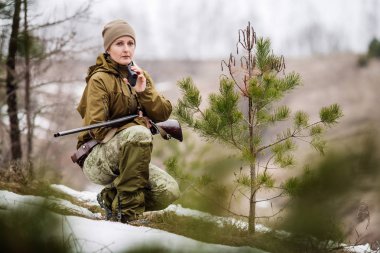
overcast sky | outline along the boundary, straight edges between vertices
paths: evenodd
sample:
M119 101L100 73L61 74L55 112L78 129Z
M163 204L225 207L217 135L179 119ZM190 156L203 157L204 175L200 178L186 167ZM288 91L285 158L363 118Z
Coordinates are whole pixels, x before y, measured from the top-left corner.
M235 45L237 41L237 30L246 26L249 20L253 26L258 36L270 37L275 53L296 57L314 54L337 52L364 52L373 36L380 38L380 0L374 0L227 0L193 0L189 1L173 0L99 0L92 3L91 22L75 24L80 34L77 38L88 39L77 43L89 43L93 45L99 45L99 51L102 44L101 31L105 23L111 20L119 18L125 19L135 28L137 35L137 55L141 58L218 59L227 57L231 51L235 52ZM74 10L86 0L60 0L50 1L38 0L34 8L43 12L43 17L56 17Z

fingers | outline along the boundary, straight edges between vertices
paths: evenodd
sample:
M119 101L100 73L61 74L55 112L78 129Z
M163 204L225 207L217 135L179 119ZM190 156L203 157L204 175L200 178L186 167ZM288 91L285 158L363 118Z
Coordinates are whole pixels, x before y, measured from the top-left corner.
M134 65L132 67L131 65L131 70L132 70L138 74L139 75L141 75L143 72L140 68Z

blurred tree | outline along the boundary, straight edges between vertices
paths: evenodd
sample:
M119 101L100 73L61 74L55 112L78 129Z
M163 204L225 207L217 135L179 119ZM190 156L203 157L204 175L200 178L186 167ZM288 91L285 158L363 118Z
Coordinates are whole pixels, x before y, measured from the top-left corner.
M374 131L366 130L366 133L356 133L349 144L350 150L346 149L332 152L319 162L308 168L299 176L288 179L287 184L292 184L291 199L286 215L281 221L280 228L292 233L292 236L304 240L312 248L325 252L331 251L331 248L339 246L346 238L355 236L357 240L351 240L352 245L356 242L364 243L361 239L365 237L357 227L362 222L366 224L364 232L370 233L367 229L370 225L370 211L374 212L374 217L379 204L380 190L378 182L380 178L380 161L378 137ZM377 224L373 224L373 231L378 231ZM362 140L356 138L362 135L366 138ZM373 200L365 203L363 199ZM374 243L366 240L365 243Z
M226 66L228 71L228 76L224 75L220 81L219 94L210 94L208 107L202 111L200 107L202 98L199 91L190 78L183 79L177 83L183 93L183 97L179 99L175 112L179 119L190 126L202 136L208 140L215 140L229 145L240 151L244 160L249 166L249 176L242 173L237 176L237 183L250 188L248 197L250 205L249 216L249 232L254 234L256 219L256 194L261 188L282 189L284 194L288 189L277 185L269 170L276 166L283 168L288 167L294 164L293 152L296 147L296 141L306 141L322 154L324 153L325 142L322 137L324 129L336 123L342 115L339 105L335 104L320 109L320 121L310 123L308 114L303 111L296 111L293 116L293 125L277 135L277 139L264 144L264 131L278 122L290 119L291 112L288 106L276 104L284 95L299 85L301 81L299 74L293 72L287 75L279 76L285 67L284 58L274 55L271 51L270 39L257 38L253 29L249 23L245 30L239 30L239 38L237 46L237 54L241 46L244 50L244 54L238 61L237 67L235 57L231 54L227 64L224 60L221 67ZM240 109L239 102L243 104Z
M17 40L19 33L20 18L21 0L14 0L14 8L12 22L11 34L9 40L8 52L7 56L6 65L6 88L7 104L8 108L7 111L9 116L10 124L10 134L11 154L12 160L17 160L22 158L20 131L18 115L17 91L18 87L17 82L18 84L16 69Z
M0 251L9 253L32 252L44 253L53 252L57 253L74 252L75 240L65 237L61 230L63 225L59 217L50 212L43 206L34 207L32 206L27 208L20 205L20 207L14 210L2 210L2 213L0 217ZM71 235L74 239L75 235Z
M23 46L24 50L25 68L25 105L26 119L27 137L26 158L28 162L31 158L32 146L32 125L31 121L32 121L31 115L30 104L30 90L31 82L30 78L31 74L30 63L30 50L29 50L31 43L29 38L28 25L28 0L23 0L24 10L24 21L23 40L24 44Z
M373 38L370 43L368 47L368 57L371 58L373 57L380 58L380 42L377 38Z
M12 17L13 19L12 23L4 21L3 32L1 38L1 60L0 64L2 64L3 52L4 45L9 45L9 50L5 54L7 58L7 62L6 73L0 72L0 81L3 75L6 75L7 85L6 94L0 96L0 109L3 105L2 100L7 100L8 109L8 113L11 123L8 127L5 123L0 126L4 129L0 129L1 133L7 132L9 128L11 142L10 145L12 150L10 159L15 160L22 158L21 135L19 119L20 115L25 115L25 127L21 130L26 132L26 155L23 157L30 162L32 159L34 122L41 109L48 107L32 99L32 91L36 96L37 88L60 80L43 80L42 83L38 83L37 78L41 73L45 73L53 65L47 61L54 59L58 55L61 60L63 55L69 55L70 50L68 46L74 39L76 34L74 30L66 30L64 34L57 37L44 33L48 29L61 26L65 23L71 22L87 18L88 12L90 8L90 2L88 1L72 12L72 14L41 23L29 23L29 8L33 3L33 1L23 0L7 1L0 3L0 19L7 21ZM24 81L25 85L23 90L19 89L18 85ZM8 35L8 27L12 24L12 33ZM17 98L18 93L24 96L24 101ZM23 24L23 31L19 31L20 24ZM23 20L21 20L21 13L23 10ZM19 107L25 109L20 111ZM9 159L3 158L4 161ZM9 42L5 41L9 38Z
M368 47L367 53L364 55L360 55L358 59L358 66L361 67L366 67L368 64L371 58L375 58L380 59L380 42L377 38L373 38L369 44Z

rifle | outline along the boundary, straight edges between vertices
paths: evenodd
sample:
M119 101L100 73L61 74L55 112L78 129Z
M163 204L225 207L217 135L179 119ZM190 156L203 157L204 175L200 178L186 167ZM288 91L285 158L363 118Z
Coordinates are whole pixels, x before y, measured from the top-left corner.
M182 131L181 127L178 121L173 119L168 120L163 122L155 123L149 119L149 123L153 126L150 129L152 134L156 134L160 133L164 139L168 140L172 138L176 139L182 143L183 138ZM140 115L130 115L124 117L104 122L94 124L83 127L72 129L54 133L54 137L59 137L80 132L89 130L102 127L107 127L118 126L122 124L130 121L139 116Z

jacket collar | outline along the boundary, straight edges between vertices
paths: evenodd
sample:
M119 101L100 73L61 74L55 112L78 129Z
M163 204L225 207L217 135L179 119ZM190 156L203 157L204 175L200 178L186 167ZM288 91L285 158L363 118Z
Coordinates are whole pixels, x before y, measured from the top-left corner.
M89 67L87 76L86 79L86 83L90 79L92 75L98 72L105 72L124 77L128 76L127 75L127 66L121 65L116 62L110 58L108 54L104 53L102 53L97 57L95 65Z

